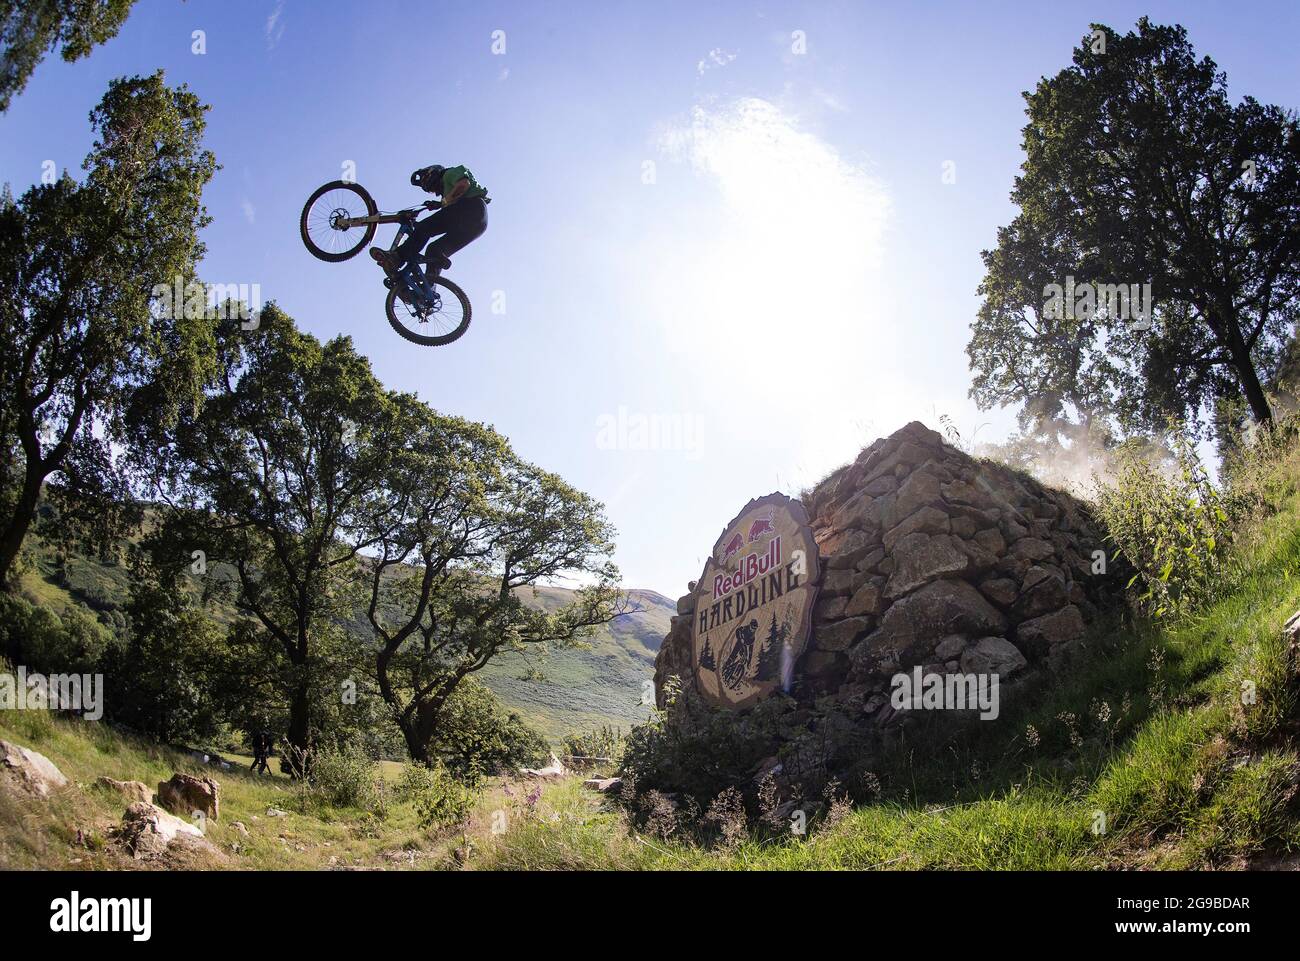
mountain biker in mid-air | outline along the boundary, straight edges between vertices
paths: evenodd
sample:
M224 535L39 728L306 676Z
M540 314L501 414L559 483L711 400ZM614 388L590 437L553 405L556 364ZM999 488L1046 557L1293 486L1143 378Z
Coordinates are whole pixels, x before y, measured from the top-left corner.
M460 250L483 234L487 227L486 204L490 202L487 192L464 165L447 168L434 164L411 173L410 184L441 197L442 201L427 201L423 206L435 212L417 223L410 237L391 252L377 246L370 249L370 255L391 277L408 264L428 245L428 273L430 280L450 264L448 256ZM440 234L440 238L432 243L430 238ZM405 295L399 287L399 295L405 299Z

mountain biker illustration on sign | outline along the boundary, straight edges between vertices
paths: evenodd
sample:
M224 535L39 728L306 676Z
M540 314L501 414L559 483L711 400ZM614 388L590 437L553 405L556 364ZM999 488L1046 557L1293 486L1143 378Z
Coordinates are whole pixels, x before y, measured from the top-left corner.
M491 201L486 192L464 165L448 168L434 164L411 173L410 184L443 198L441 202L429 201L423 206L436 212L417 223L411 235L394 249L371 248L370 255L392 277L423 250L429 259L428 275L433 276L449 265L448 257L463 248L483 234L487 227L486 204ZM431 238L440 234L441 238L430 244Z
M309 253L321 260L337 263L351 259L373 240L378 225L395 224L399 227L389 249L373 248L370 256L385 269L387 294L385 310L389 323L406 340L429 347L449 344L464 334L471 320L471 305L465 291L441 274L450 264L448 257L485 233L487 225L486 205L491 199L465 166L430 165L412 173L410 183L444 199L383 214L367 190L353 180L335 180L316 189L304 205L300 220L300 233ZM435 211L421 221L416 218L425 210Z

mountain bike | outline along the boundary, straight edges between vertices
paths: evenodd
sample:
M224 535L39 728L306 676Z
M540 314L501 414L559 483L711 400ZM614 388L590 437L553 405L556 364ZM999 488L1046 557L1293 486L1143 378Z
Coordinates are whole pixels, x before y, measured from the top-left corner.
M436 205L432 203L381 214L369 192L355 182L339 180L322 185L308 199L302 211L299 232L310 254L329 263L350 260L372 241L380 224L398 224L398 230L389 249L393 250L412 232L419 213ZM435 253L431 257L421 253L397 272L384 278L388 290L385 309L390 325L404 339L427 347L452 343L464 334L471 321L471 303L462 288L439 274L452 263Z

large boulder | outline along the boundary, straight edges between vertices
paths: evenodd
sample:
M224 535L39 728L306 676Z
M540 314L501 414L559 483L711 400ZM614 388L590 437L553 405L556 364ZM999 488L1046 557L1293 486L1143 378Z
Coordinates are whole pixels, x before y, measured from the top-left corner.
M199 812L213 820L219 820L219 802L220 786L214 779L205 777L201 779L181 773L177 773L168 781L159 783L157 792L159 805L168 810L186 817Z
M137 802L153 803L153 792L142 782L133 780L129 781L121 781L105 776L100 776L96 782L98 786L118 795L132 803Z
M915 663L943 638L954 633L965 633L979 635L1001 634L1007 630L1007 618L985 599L975 587L963 580L940 580L928 584L890 606L881 619L880 627L863 641L861 648L863 656L892 651L905 655L904 663Z
M203 833L198 827L151 804L142 801L132 803L125 812L118 836L132 856L138 860L150 859L162 856L175 844L210 853L217 853L217 849L205 838Z
M0 739L0 770L23 791L34 796L44 798L68 783L66 778L53 762L38 752Z

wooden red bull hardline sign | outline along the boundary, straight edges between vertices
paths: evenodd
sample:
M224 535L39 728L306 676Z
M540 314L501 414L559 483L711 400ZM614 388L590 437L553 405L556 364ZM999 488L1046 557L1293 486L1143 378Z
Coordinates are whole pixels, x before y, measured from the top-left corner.
M807 645L819 575L818 552L803 504L776 492L751 501L723 531L696 587L692 647L696 689L710 702L732 709L745 708L777 690L790 690L795 666Z

